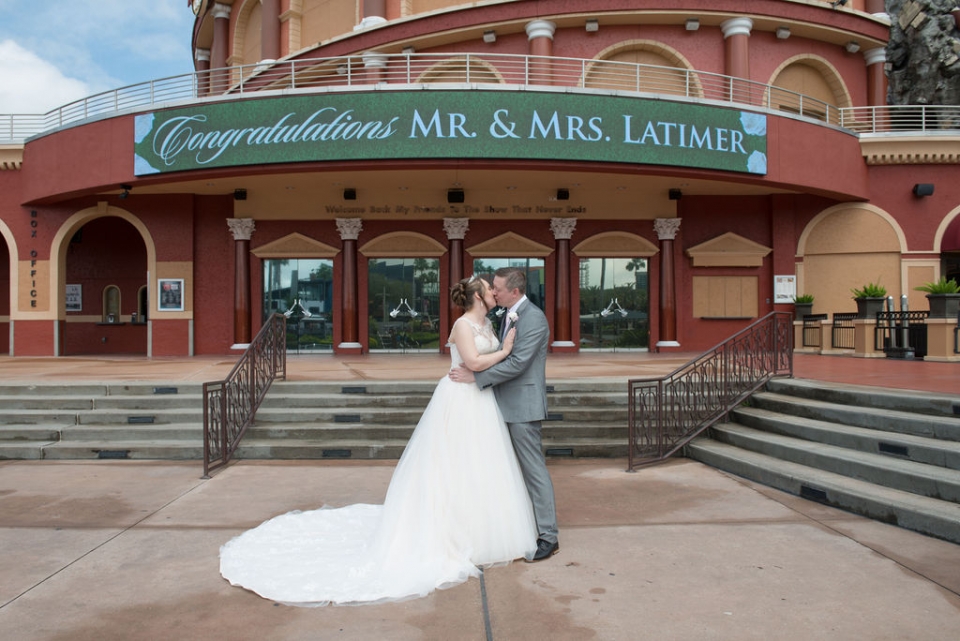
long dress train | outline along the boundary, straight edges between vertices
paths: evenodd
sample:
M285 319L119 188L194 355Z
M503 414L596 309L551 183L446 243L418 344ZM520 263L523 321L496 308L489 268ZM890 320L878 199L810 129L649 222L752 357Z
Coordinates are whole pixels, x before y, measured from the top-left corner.
M481 567L507 563L522 557L531 558L536 548L536 527L529 498L505 424L491 390L480 390L476 385L456 383L445 376L438 384L394 472L383 505L357 504L335 509L323 508L307 512L295 511L275 517L227 542L220 550L220 572L227 580L269 599L293 605L354 604L402 600L426 595L435 589L449 587L479 575ZM470 323L478 350L483 354L497 350L498 342L487 319L481 327L462 317L456 321ZM451 347L452 365L459 365L461 360L455 345Z

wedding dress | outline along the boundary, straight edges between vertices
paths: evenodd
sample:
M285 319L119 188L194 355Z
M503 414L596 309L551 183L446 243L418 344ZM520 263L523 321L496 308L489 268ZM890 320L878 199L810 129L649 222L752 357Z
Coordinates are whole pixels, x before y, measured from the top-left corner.
M475 384L455 383L446 376L441 379L395 469L383 505L362 504L282 514L227 542L220 550L220 573L231 583L278 602L293 605L353 604L401 600L423 596L434 590L453 586L481 573L479 568L506 563L522 557L531 558L536 549L537 531L530 502L510 438L492 391L479 389ZM470 323L479 353L490 353L499 347L488 319L481 327L462 316L457 322ZM451 345L452 366L462 363L456 345Z

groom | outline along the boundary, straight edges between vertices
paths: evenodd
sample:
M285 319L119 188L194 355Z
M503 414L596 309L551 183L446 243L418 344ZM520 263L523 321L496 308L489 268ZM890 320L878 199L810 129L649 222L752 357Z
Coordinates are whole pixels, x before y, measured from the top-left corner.
M507 308L501 324L501 341L511 327L516 327L515 343L511 353L505 360L481 372L472 372L461 366L450 374L453 380L467 383L475 381L482 390L493 386L497 401L509 431L532 503L539 534L533 561L540 561L559 552L557 520L553 487L542 450L541 423L547 416L545 369L549 331L548 323L542 311L526 298L526 271L509 267L496 270L493 282L493 292L499 306Z

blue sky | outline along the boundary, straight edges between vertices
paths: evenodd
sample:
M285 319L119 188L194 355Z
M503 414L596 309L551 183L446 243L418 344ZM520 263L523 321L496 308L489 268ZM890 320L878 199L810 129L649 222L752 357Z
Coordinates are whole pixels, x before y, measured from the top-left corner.
M191 41L194 16L186 0L0 0L0 113L42 113L85 96L149 80L192 72Z

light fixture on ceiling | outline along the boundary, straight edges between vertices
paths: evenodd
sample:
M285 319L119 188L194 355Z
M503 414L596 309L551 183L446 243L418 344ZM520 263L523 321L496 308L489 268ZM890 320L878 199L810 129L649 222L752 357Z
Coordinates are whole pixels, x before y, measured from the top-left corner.
M791 34L790 28L783 26L776 28L776 37L779 39L784 40L789 38Z
M402 53L406 55L410 55L416 52L416 51L415 47L411 46L407 46L402 49Z
M587 32L597 32L599 28L599 24L597 19L588 19L585 24L585 28Z
M845 44L846 51L852 54L858 52L860 48L860 44L856 41L852 40Z
M685 27L687 31L696 31L700 28L700 23L698 18L688 18L685 23Z
M497 38L496 32L493 30L488 30L483 32L483 41L486 43L492 43L496 42Z
M336 73L339 75L346 75L348 70L347 66L343 64L336 66Z
M121 199L125 199L129 197L132 186L127 184L120 185L122 190L118 197Z

